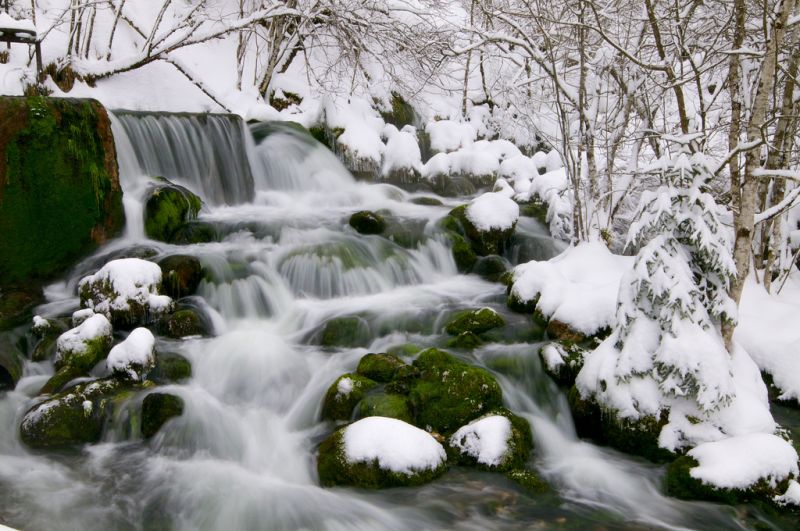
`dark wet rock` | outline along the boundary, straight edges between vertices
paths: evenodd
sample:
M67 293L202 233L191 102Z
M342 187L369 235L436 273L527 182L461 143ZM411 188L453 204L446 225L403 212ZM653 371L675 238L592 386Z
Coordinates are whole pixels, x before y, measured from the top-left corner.
M386 222L382 215L367 210L354 213L349 220L349 224L358 232L362 234L380 234L386 229Z
M144 399L142 403L142 411L141 430L143 438L151 438L171 419L182 415L184 410L184 400L178 396L172 394L159 392L148 394Z
M159 260L158 263L162 270L162 289L163 293L175 299L177 299L191 295L195 293L204 275L203 267L200 262L196 257L187 255L172 255Z

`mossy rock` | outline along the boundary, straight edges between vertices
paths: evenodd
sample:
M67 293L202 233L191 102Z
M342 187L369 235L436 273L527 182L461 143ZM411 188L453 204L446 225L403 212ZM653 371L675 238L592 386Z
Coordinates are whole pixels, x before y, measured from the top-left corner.
M59 392L70 382L75 379L85 375L86 371L68 365L63 367L62 367L51 377L48 380L39 391L38 395L51 395Z
M164 329L167 336L178 339L190 336L205 336L209 335L209 330L201 315L195 309L181 309L167 317L164 325Z
M525 204L520 205L520 215L522 216L534 218L547 227L547 220L548 206L544 203L538 200L534 200Z
M0 331L5 331L30 322L33 315L33 310L40 304L44 303L44 297L41 289L35 288L5 288L0 291Z
M505 408L498 408L474 420L469 425L497 416L507 418L510 424L510 433L506 442L507 450L497 464L489 464L480 462L477 456L471 454L467 449L472 443L481 444L476 434L469 435L465 433L459 435L458 431L449 439L447 448L449 457L458 462L467 465L490 471L508 471L522 468L527 462L533 449L533 439L531 429L528 421L512 413Z
M574 385L578 374L583 367L585 355L587 351L581 347L572 344L564 345L556 343L552 343L542 347L539 351L539 356L542 361L542 366L545 372L560 386L569 388ZM562 362L556 366L551 366L545 358L545 352L544 348L555 348L561 357Z
M146 235L152 239L171 243L175 241L175 237L179 230L189 222L195 219L202 206L202 202L199 197L184 187L171 183L164 179L160 179L157 184L150 187L145 198L144 222Z
M14 252L0 252L0 285L21 285L62 276L75 262L118 234L124 226L124 215L114 143L108 114L98 101L33 96L29 97L0 97L0 113L4 118L0 124L0 249Z
M505 258L497 255L492 255L478 258L472 268L472 272L491 282L499 282L501 279L508 271L511 266Z
M177 299L191 295L195 293L204 275L203 267L200 262L196 257L187 255L172 255L157 261L162 271L162 292L174 299Z
M444 206L441 200L437 198L428 196L421 196L410 199L410 203L422 206Z
M341 376L330 386L325 395L322 408L322 420L347 421L351 419L353 415L353 411L357 404L363 399L367 392L378 385L376 382L368 378L355 374L345 374Z
M155 382L161 384L173 383L182 381L191 377L192 373L192 369L190 361L185 357L179 354L170 352L158 352L156 359L156 363L153 369L149 374L149 378Z
M347 427L342 427L336 431L321 444L318 453L317 468L320 481L323 486L350 486L368 489L376 489L392 487L398 487L419 486L434 480L446 471L446 461L436 468L407 474L397 473L381 468L377 461L353 463L347 461L344 449L344 431Z
M470 221L467 215L467 211L468 205L462 205L450 211L449 215L457 220L463 229L465 235L475 253L480 256L501 255L506 249L514 233L516 224L510 228L505 230L494 229L487 231L480 230Z
M166 422L175 417L182 415L184 410L184 403L183 399L175 395L167 393L151 393L146 396L142 403L141 433L144 438L150 438L156 434Z
M269 99L269 105L278 111L282 111L292 106L300 105L304 99L300 95L286 91L281 91L280 95L273 91Z
M382 216L374 212L365 210L354 213L349 219L349 224L358 232L366 235L382 233L386 228L386 221Z
M53 358L56 351L56 337L47 335L49 336L42 337L36 344L31 354L31 360L37 362L45 361Z
M483 342L479 336L470 331L464 331L448 341L446 345L449 348L454 348L468 350L474 349L480 346Z
M445 330L448 334L456 336L465 332L472 332L473 334L480 335L493 329L505 326L505 322L502 317L493 310L489 308L481 308L474 310L467 310L459 312L447 323Z
M538 302L538 296L532 300L523 300L513 289L513 277L512 282L507 298L506 304L509 309L516 313L527 314L533 314L536 310L536 306Z
M466 239L455 233L451 233L450 237L452 241L452 254L458 271L462 273L469 273L478 260L478 257L471 245Z
M416 113L413 107L401 96L397 92L392 92L390 101L391 107L391 111L386 112L382 111L380 113L385 123L393 125L400 129L407 125L413 125L416 121Z
M382 236L402 247L409 249L414 249L418 247L420 243L425 242L425 221L419 220L404 219L400 220L393 218L388 218L386 229L382 232Z
M385 386L385 390L390 393L405 395L409 394L412 384L419 376L420 372L418 368L412 365L404 365L398 368L393 377L392 381Z
M506 473L507 477L519 485L528 492L535 495L547 494L553 491L549 484L533 471L525 469L514 469Z
M414 421L409 402L407 397L399 394L383 393L369 394L361 400L357 407L357 417L362 418L373 416L378 416L398 419L413 425Z
M113 378L105 378L76 386L30 408L23 417L20 426L20 437L23 443L31 448L38 449L61 448L79 444L94 443L100 440L105 422L111 415L120 397L129 396L130 392L139 387Z
M590 438L600 443L609 445L623 452L644 457L654 462L661 463L671 462L677 455L672 452L660 447L658 443L661 431L668 420L668 414L665 410L658 418L647 416L636 420L620 418L616 413L601 407L592 399L584 399L574 385L567 396L578 436L584 438Z
M452 432L470 421L491 410L502 406L502 393L499 385L492 375L484 369L461 362L448 353L435 349L428 349L420 354L413 364L420 372L420 377L411 384L409 395L418 425L445 434Z
M395 355L383 353L376 354L371 353L362 357L356 370L357 374L378 382L383 383L389 382L393 379L396 372L402 367L407 365Z
M363 345L367 342L369 335L369 325L364 319L353 316L347 317L339 317L327 321L321 333L320 344L325 347L354 347Z
M783 480L772 486L766 479L761 479L749 488L745 489L737 489L719 488L704 483L700 480L692 477L690 473L691 469L700 465L692 456L683 455L677 458L668 466L664 481L664 488L667 495L686 500L698 500L715 502L733 505L761 501L771 502L774 497L782 495L788 487L789 479Z
M560 341L563 343L570 344L580 343L586 341L587 337L586 335L574 329L569 325L557 319L549 319L546 330L549 338Z
M16 346L12 342L9 337L4 336L0 338L0 392L14 389L17 383L22 376L24 363L22 354Z
M398 345L391 347L387 349L387 353L399 357L406 357L415 356L425 349L417 345L410 343L405 343L407 344Z
M222 239L216 226L210 223L196 220L190 221L180 226L173 235L171 243L183 245L187 245L216 242Z
M110 325L107 332L92 338L82 340L79 345L75 345L74 342L63 344L59 341L57 342L54 366L57 370L67 366L75 368L87 374L98 363L107 356L113 343L113 338Z

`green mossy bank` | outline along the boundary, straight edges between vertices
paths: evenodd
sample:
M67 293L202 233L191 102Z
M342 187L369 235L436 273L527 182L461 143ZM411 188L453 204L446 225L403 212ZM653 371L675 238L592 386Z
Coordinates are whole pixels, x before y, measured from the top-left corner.
M5 286L49 279L61 274L77 260L120 231L125 225L115 148L108 113L96 100L35 97L0 97L0 250L0 284Z

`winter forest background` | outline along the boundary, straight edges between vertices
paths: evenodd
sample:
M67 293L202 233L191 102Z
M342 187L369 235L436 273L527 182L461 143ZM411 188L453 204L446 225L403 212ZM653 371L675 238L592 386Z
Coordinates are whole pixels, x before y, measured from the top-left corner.
M768 484L769 498L782 506L800 505L796 440L772 418L768 397L795 408L800 398L800 274L800 193L798 163L800 92L796 89L800 54L800 4L794 0L572 0L568 2L497 0L11 0L0 26L34 25L41 39L44 70L38 74L32 46L0 46L0 94L94 97L110 110L233 113L249 121L293 121L323 140L354 175L378 181L444 188L464 180L485 184L497 195L471 211L473 224L505 229L504 214L516 225L513 203L538 206L551 236L565 245L559 257L517 265L509 289L509 300L552 323L560 323L581 340L550 344L540 355L552 373L579 360L570 401L583 403L593 416L611 418L624 439L651 430L653 448L692 457L692 477L713 488L753 492ZM744 463L751 454L767 456L756 463Z

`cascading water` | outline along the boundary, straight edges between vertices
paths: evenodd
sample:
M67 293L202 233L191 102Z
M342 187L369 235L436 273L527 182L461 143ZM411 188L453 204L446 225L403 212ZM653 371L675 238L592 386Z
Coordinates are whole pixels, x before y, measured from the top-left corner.
M231 119L117 113L113 123L129 223L127 235L82 264L60 289L48 290L54 301L38 310L62 314L78 307L73 288L79 275L97 268L115 252L143 244L161 255L180 253L198 256L207 272L197 294L213 320L214 338L158 341L158 352L179 352L192 361L193 376L187 383L166 388L185 399L185 414L169 422L151 441L131 440L122 421L109 426L103 442L75 453L39 455L23 448L15 431L0 432L0 520L27 529L424 529L450 528L487 529L546 527L599 528L745 528L731 508L666 499L659 492L660 468L576 439L564 394L542 373L535 346L514 338L472 351L468 360L497 373L508 407L530 420L536 440L535 464L558 493L530 496L501 475L456 468L429 486L379 492L319 488L314 463L315 448L331 428L318 420L323 393L337 376L353 369L361 355L410 342L420 345L440 345L442 322L454 309L491 305L513 325L524 318L505 311L503 287L472 276L458 275L446 242L435 222L457 203L429 207L411 203L407 193L390 186L356 183L332 154L309 138L285 126L255 131L256 146ZM141 197L149 175L162 175L194 189L207 203L200 218L219 227L220 242L178 247L145 240L141 226ZM347 224L348 215L359 209L386 210L404 226L418 228L406 248L382 237L357 235ZM14 427L53 368L45 362L28 364L18 388L0 398L0 423ZM355 314L363 320L364 348L324 350L314 344L327 319ZM519 256L547 258L560 250L536 222L524 220L518 228L527 243L512 251ZM135 412L144 396L130 399L126 412Z

